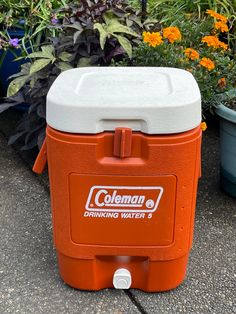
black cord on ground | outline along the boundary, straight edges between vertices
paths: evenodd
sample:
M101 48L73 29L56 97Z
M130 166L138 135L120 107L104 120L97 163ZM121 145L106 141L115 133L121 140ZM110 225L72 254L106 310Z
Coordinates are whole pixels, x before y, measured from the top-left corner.
M124 291L126 294L130 299L133 304L137 307L141 314L148 314L146 310L145 310L141 304L136 298L131 291L132 290L124 290Z

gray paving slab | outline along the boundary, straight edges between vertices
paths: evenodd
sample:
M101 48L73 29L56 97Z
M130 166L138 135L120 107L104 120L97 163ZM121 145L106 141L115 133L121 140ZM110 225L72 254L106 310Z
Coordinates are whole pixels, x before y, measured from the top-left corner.
M236 200L228 196L219 189L218 159L219 155L218 151L219 139L215 130L208 130L203 136L202 159L203 170L201 179L199 185L195 226L195 233L193 249L190 255L187 277L184 283L178 288L172 291L163 293L153 293L149 294L136 290L131 290L134 297L142 306L147 313L173 313L218 314L227 314L236 313L236 271L235 267L236 263Z
M73 313L180 313L220 313L236 313L235 299L236 289L236 275L235 271L236 257L236 200L228 196L219 190L218 158L219 154L218 149L219 140L215 129L205 132L203 142L203 175L199 185L195 230L194 245L190 256L187 277L184 283L178 288L172 291L163 293L146 293L136 290L130 290L127 295L120 291L108 290L94 293L77 291L66 286L60 279L57 272L55 255L52 244L49 197L47 190L47 175L41 181L28 171L11 149L6 147L4 140L0 139L0 161L1 165L0 174L1 185L0 202L0 211L4 214L0 214L0 279L2 284L0 288L0 313ZM138 307L131 303L131 299Z
M0 313L34 313L38 314L43 313L90 313L110 313L114 314L129 313L141 313L124 291L110 290L105 290L98 292L84 292L70 288L62 282L58 274L55 252L53 248L52 239L49 195L47 190L40 183L10 147L6 146L6 142L0 135Z

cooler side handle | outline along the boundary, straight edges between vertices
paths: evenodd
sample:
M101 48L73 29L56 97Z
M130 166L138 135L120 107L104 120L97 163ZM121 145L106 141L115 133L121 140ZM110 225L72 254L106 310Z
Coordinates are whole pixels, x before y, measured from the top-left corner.
M35 161L33 168L32 167L33 172L37 173L38 174L42 174L43 170L44 171L47 161L47 152L46 143L46 139L45 137L43 144Z

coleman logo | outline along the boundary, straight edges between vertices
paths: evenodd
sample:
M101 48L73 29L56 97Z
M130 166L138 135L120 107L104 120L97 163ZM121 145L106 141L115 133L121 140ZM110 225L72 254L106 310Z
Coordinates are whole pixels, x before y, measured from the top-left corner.
M161 186L156 187L152 186L148 187L118 186L93 186L90 190L88 198L86 204L86 210L91 211L116 212L144 212L151 213L155 212L158 207L161 198L164 190Z

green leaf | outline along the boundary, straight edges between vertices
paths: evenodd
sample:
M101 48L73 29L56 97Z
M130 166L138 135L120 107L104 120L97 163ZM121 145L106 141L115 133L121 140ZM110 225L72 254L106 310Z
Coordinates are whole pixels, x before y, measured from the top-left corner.
M25 75L29 75L29 74L31 63L29 62L25 63L24 62L21 66L21 71L17 73L10 76L9 79L15 78Z
M92 65L91 64L90 62L90 58L87 58L83 57L85 58L80 58L79 62L78 63L77 67L84 67Z
M51 45L46 45L41 47L43 54L44 52L45 58L49 57L48 58L52 59L54 58L54 54L55 50L53 46Z
M37 58L41 58L48 59L52 60L54 57L54 51L55 51L54 47L50 45L45 45L47 46L42 46L42 51L34 52L27 55L27 58L32 58L30 59Z
M143 24L143 25L147 25L154 24L158 23L158 20L153 18L149 18L145 20Z
M230 90L226 92L227 96L229 99L233 99L236 98L236 88L234 88L230 89Z
M14 58L14 62L19 61L23 59L26 59L28 57L26 56L19 56L21 57Z
M59 68L62 72L65 71L69 70L73 68L69 63L65 62L59 62L54 64L58 67L56 68Z
M49 64L51 63L51 60L49 59L39 59L35 61L34 62L31 66L30 69L30 74L36 73L37 72L44 68Z
M114 35L118 40L118 41L123 48L125 50L129 57L130 59L132 56L132 46L129 40L126 38L122 36L118 35Z
M105 13L103 17L106 24L108 25L109 24L111 20L115 18L115 16L112 11L109 11Z
M20 77L18 77L12 81L11 82L8 87L7 93L7 97L10 97L18 93L18 92L24 85L29 77L28 75L24 75Z
M22 74L29 74L31 63L29 62L25 63L24 62L21 66L21 70Z
M60 53L58 57L59 57L59 59L66 62L67 61L69 61L72 55L73 54L63 51L65 52Z
M30 80L30 85L31 89L33 89L38 79L37 75L33 75Z
M30 59L37 58L48 58L47 54L45 57L45 54L41 51L38 52L34 52L27 55L26 58L32 58Z
M134 37L138 37L139 35L130 28L126 26L121 24L117 19L112 19L107 26L106 30L107 32L112 34L115 33L123 33L134 36Z
M37 51L39 52L33 52L28 54L26 57L27 58L33 59L34 58L44 58L44 55L42 51Z
M132 20L128 19L126 21L127 27L129 27L130 28L133 24L134 22Z
M141 17L136 16L138 15L132 14L133 15L129 16L129 19L134 22L140 27L142 28L143 26L142 22L140 18Z
M94 29L97 29L99 31L100 35L100 45L102 49L104 49L106 40L106 38L108 35L108 34L104 28L102 24L98 23L95 23L94 25Z

